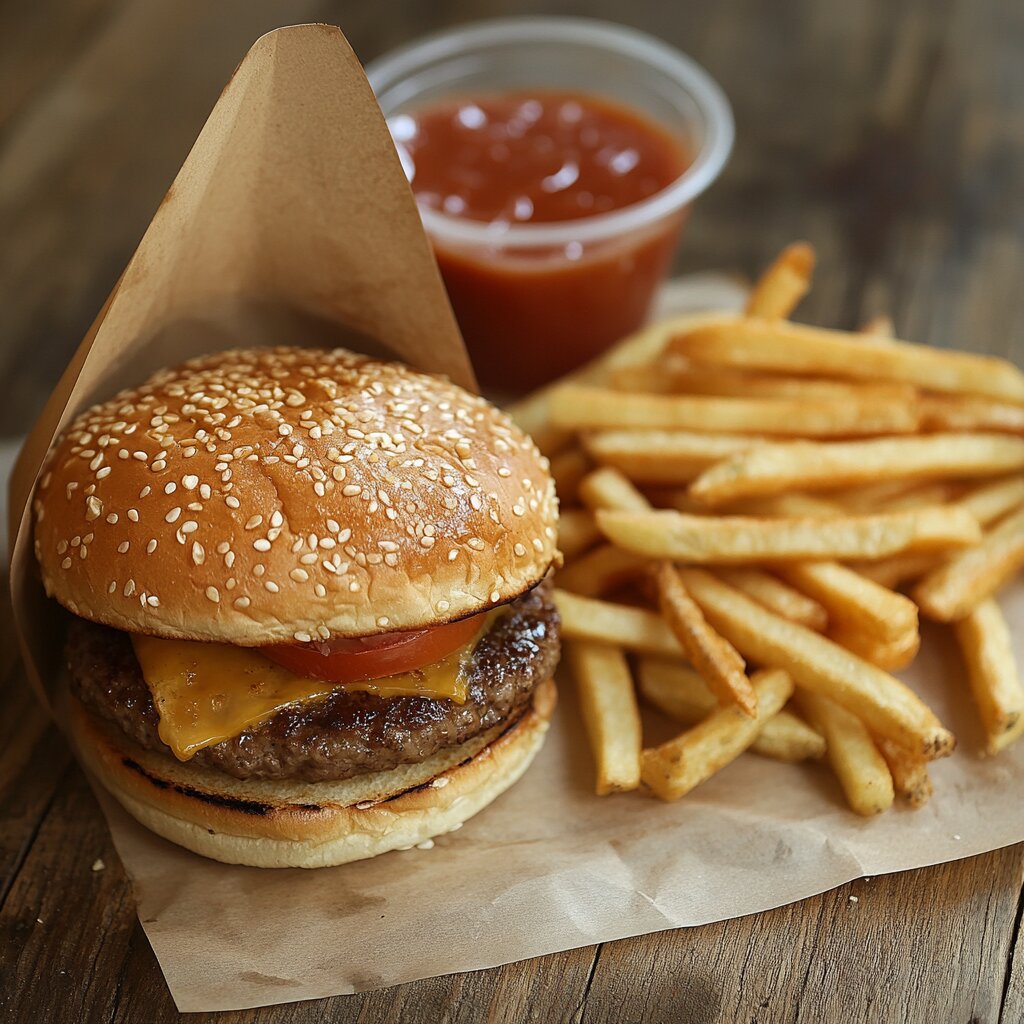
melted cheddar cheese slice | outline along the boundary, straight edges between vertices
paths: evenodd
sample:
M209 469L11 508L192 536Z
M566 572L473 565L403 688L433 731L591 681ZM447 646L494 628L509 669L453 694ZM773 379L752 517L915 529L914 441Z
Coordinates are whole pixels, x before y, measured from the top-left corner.
M254 650L223 644L164 639L132 634L133 647L159 717L158 735L179 760L189 760L197 751L233 737L286 706L320 699L339 689L358 690L384 697L414 696L466 701L468 660L483 630L470 642L438 662L407 673L357 683L343 684L299 676Z

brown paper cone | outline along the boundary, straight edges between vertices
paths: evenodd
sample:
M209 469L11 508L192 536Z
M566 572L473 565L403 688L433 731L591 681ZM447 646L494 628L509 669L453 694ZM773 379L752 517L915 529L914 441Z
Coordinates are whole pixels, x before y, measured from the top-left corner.
M22 450L10 484L11 582L14 615L28 674L41 699L48 703L59 675L58 610L43 594L33 564L29 502L42 462L53 440L78 411L161 368L202 353L253 344L342 344L363 352L390 354L425 371L444 373L463 386L475 388L473 374L391 137L358 61L338 27L305 24L273 31L256 42L230 80L117 284L54 391Z

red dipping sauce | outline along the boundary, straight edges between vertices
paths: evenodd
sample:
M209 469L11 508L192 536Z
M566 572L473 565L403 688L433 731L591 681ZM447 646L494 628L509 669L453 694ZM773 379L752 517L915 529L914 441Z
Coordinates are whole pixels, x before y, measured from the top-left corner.
M602 231L599 218L646 201L679 178L692 161L682 141L640 112L597 97L574 93L511 93L440 102L390 118L389 125L401 149L419 206L451 218L488 226L488 238L469 242L432 229L432 242L457 317L482 385L498 392L520 393L561 375L588 360L638 326L646 315L655 290L666 274L685 215L685 207L653 220L647 217ZM520 239L517 227L550 227L542 240Z

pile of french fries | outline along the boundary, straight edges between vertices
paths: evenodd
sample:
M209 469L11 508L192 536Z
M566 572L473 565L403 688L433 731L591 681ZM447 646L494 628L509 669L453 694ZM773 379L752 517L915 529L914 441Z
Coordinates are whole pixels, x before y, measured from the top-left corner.
M549 457L562 504L560 542L567 564L555 579L567 650L596 764L598 794L643 788L668 801L681 797L747 751L788 762L826 758L853 810L866 816L889 809L897 796L918 807L932 794L929 761L952 753L956 739L926 704L892 673L910 664L920 648L919 615L950 625L963 658L962 684L970 689L991 756L1024 734L1024 694L997 593L1024 565L1024 373L1002 359L894 341L888 321L876 320L857 333L813 328L787 320L810 284L815 253L801 242L786 249L753 289L743 316L667 321L643 331L579 374L540 392L511 410ZM642 698L684 730L666 743L644 747L638 703Z

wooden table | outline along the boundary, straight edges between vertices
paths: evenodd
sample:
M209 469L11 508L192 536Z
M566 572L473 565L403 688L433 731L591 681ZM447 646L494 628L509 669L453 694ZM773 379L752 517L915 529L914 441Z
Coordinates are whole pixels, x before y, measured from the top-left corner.
M867 5L837 0L665 2L373 4L256 0L38 0L0 8L0 207L3 310L1 436L24 432L128 257L228 75L253 38L277 24L306 20L339 21L365 59L430 28L489 14L558 9L627 21L690 51L721 81L736 107L739 143L726 175L698 205L678 268L731 268L752 273L789 239L807 237L821 253L820 280L801 314L816 322L851 327L877 311L891 312L903 335L1024 358L1024 130L1024 8L1018 0L945 0ZM369 994L225 1015L224 1021L935 1021L1017 1022L1024 1019L1023 846L961 862L896 876L859 881L801 903L749 918L585 948L469 975L441 978ZM0 738L0 1017L28 1021L164 1021L177 1016L134 912L130 887L81 773L26 689L4 609Z

